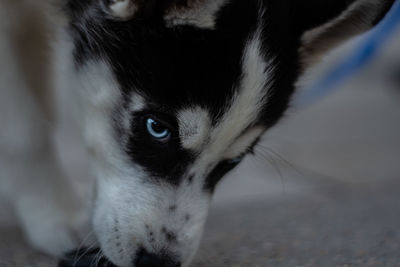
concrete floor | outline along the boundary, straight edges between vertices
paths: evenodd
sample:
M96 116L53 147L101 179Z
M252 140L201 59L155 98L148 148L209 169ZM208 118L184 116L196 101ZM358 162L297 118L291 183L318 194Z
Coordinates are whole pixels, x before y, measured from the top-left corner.
M255 200L238 203L234 206L216 207L212 210L203 246L198 258L198 263L193 266L224 266L246 266L250 267L279 266L291 267L296 266L377 266L400 267L400 204L400 180L389 182L359 184L355 186L342 186L338 185L325 187L302 195L293 195L277 198L260 198Z

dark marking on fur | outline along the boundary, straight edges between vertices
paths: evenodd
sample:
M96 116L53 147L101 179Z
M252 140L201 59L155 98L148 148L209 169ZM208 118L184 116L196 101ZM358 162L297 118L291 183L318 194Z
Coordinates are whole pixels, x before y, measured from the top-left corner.
M177 210L177 206L175 205L173 205L169 207L169 211L171 212L175 212Z
M177 237L175 233L171 231L167 230L167 228L163 226L161 230L165 237L168 242L172 243L177 241Z
M185 222L189 222L191 218L192 217L188 214L186 214L184 218L185 220Z
M205 188L206 191L213 193L218 182L229 172L239 164L239 162L231 162L228 160L223 160L212 170L206 179Z
M146 225L145 228L146 226L146 230L148 235L149 241L150 243L154 243L155 241L154 233L155 232L151 231L150 226Z
M118 250L118 253L121 254L123 253L124 249L121 244L121 240L120 242L121 237L120 232L118 227L119 223L119 221L120 220L116 219L114 221L114 228L113 228L116 235L115 236L115 245Z
M176 234L175 234L171 232L167 232L165 236L167 241L171 243L175 242L177 241L177 237Z
M255 150L255 148L259 143L261 139L261 137L259 137L247 148L246 153L249 154L254 155L255 153L254 148Z

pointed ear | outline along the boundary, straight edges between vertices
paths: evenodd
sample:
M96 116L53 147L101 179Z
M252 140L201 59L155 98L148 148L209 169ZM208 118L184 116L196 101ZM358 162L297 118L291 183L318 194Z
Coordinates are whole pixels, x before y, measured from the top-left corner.
M301 0L295 0L296 20L300 20L299 29L301 36L301 41L300 54L304 68L312 65L320 60L321 56L341 43L356 35L367 31L377 24L384 16L388 11L394 2L394 0Z

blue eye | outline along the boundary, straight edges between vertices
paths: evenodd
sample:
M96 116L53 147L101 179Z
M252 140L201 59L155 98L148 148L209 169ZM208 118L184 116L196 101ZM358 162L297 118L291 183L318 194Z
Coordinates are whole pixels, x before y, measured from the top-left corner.
M171 135L171 133L169 129L161 123L151 118L148 118L146 121L146 127L148 132L153 138L163 142L168 142Z

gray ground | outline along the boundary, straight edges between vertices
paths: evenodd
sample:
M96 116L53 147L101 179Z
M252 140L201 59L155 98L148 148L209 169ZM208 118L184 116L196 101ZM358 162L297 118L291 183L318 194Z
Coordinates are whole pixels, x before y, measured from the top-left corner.
M218 190L206 229L205 237L194 267L207 266L255 267L276 266L383 266L400 267L400 88L400 38L396 37L386 47L374 63L341 86L341 90L315 105L301 110L294 110L282 124L265 137L264 144L282 156L263 156L251 157L222 184ZM32 250L26 243L8 210L0 207L0 267L28 266L48 267L57 265L55 261ZM68 147L61 150L63 159L72 159L65 166L79 165L83 161ZM348 49L349 45L334 53L316 72L321 72ZM266 151L261 149L261 155Z
M310 194L271 199L267 198L244 202L234 206L216 208L212 211L201 253L205 257L199 257L199 264L194 266L290 266L400 266L400 184L399 180L382 184L366 184L348 187L336 186L320 188Z
M346 186L338 184L320 187L305 194L297 194L275 198L266 197L234 203L234 205L217 205L212 209L203 244L194 266L214 267L227 266L235 267L244 266L356 266L400 266L400 179L383 183L369 183ZM55 266L55 261L33 251L22 241L23 238L16 227L0 228L0 266L36 266L40 267Z

